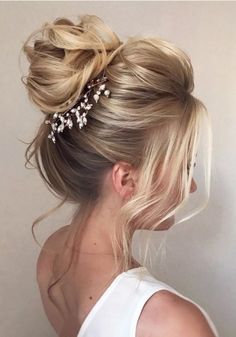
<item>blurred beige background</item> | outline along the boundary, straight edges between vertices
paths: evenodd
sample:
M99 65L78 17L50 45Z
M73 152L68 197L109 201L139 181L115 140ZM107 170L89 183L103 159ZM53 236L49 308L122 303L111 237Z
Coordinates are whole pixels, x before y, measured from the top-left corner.
M30 141L42 119L40 112L29 102L20 77L24 72L24 66L18 63L19 52L23 42L32 31L40 27L43 22L52 20L59 16L65 16L75 20L78 14L97 14L123 39L135 34L156 35L174 42L190 55L195 73L195 95L200 97L205 103L212 118L213 128L213 148L211 197L207 208L195 217L178 225L167 234L167 253L163 268L154 256L152 270L156 277L169 283L177 289L197 302L205 308L215 323L222 337L235 337L236 325L235 321L236 303L236 269L235 265L236 251L236 228L235 224L236 180L235 176L236 160L235 142L236 120L236 28L235 24L236 10L236 3L232 2L90 2L0 2L0 35L2 48L0 53L1 89L1 140L0 144L1 158L1 218L0 237L1 243L0 266L0 335L6 337L28 337L51 337L56 336L43 311L36 282L35 265L40 248L35 242L31 234L31 225L35 218L58 202L48 191L35 170L25 170L24 165L24 157L25 145L18 140ZM37 238L42 242L56 229L70 221L71 206L67 206L42 222L36 231ZM138 254L141 247L139 233L134 240L134 254ZM155 233L152 240L153 246L157 248L160 238L167 233Z

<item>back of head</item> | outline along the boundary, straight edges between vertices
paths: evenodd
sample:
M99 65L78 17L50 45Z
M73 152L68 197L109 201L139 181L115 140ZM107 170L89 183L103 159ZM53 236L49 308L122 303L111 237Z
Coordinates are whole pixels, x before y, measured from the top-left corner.
M124 254L124 271L128 267L130 260L130 242L135 229L153 229L180 206L188 196L192 177L194 159L196 155L200 122L206 110L203 103L191 94L194 88L192 64L186 53L171 43L158 37L147 37L137 36L128 38L126 42L122 42L114 32L99 18L93 15L83 15L77 25L65 18L58 18L52 23L47 23L29 37L23 47L30 63L29 71L25 83L31 101L35 103L45 116L36 136L27 149L26 156L28 162L34 156L40 173L50 188L65 200L81 205L80 212L86 217L102 195L102 176L118 161L126 161L140 171L137 193L122 207L120 219L123 235L117 239ZM98 103L89 111L87 126L81 129L75 124L71 130L66 130L58 136L55 145L48 139L49 127L43 122L56 111L62 112L72 107L82 92L86 83L101 73L104 69L108 79L107 86L111 92L111 97L101 97ZM30 39L39 34L32 47L29 43ZM189 163L191 171L186 170Z

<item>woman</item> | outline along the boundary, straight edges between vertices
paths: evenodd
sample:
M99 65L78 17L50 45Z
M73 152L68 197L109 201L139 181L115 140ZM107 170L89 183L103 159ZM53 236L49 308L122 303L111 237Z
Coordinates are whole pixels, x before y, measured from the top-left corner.
M185 297L169 286L155 279L143 264L134 259L131 252L131 243L134 232L139 229L166 230L173 224L175 212L198 187L192 177L195 163L200 125L206 111L204 104L191 94L194 86L192 65L187 55L171 43L156 37L131 37L124 43L99 17L92 15L83 15L77 25L65 18L58 18L52 23L45 23L41 29L32 33L24 44L23 49L30 63L29 73L24 81L30 98L45 115L36 136L26 150L27 164L33 156L42 177L53 192L63 200L59 207L67 201L77 206L71 223L52 234L46 241L37 261L37 279L45 311L58 336L65 337L100 336L125 337L210 337L217 336L217 332L207 313L198 305ZM41 34L34 42L33 47L29 45L30 38Z

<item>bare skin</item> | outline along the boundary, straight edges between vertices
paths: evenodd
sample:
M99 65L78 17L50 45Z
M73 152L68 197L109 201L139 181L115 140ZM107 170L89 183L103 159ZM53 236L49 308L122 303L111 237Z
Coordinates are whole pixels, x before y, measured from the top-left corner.
M110 224L115 221L117 212L124 202L134 193L137 180L137 173L127 163L121 162L115 164L104 180L103 200L92 213L86 224L86 230L78 248L76 266L73 270L73 277L64 285L54 293L65 313L67 319L63 319L61 314L49 300L47 292L47 288L52 279L52 264L56 261L54 255L41 251L37 263L37 279L44 309L50 322L60 337L76 337L84 320L97 301L118 274L114 267L114 260L110 238ZM214 337L204 317L196 306L165 289L154 294L146 303L139 318L136 331L136 337ZM62 246L73 224L63 227L51 235L46 241L44 247L56 250ZM159 230L169 229L174 222L173 217L161 224ZM196 183L192 179L191 193L197 189ZM134 258L132 268L139 267L139 263ZM68 301L65 302L63 293ZM70 289L75 291L72 295Z

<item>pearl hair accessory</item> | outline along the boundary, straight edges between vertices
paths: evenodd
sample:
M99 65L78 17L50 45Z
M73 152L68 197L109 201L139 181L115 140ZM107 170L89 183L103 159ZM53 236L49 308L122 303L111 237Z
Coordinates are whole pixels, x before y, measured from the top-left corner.
M108 80L103 71L103 76L92 80L86 85L86 91L82 98L80 98L73 107L68 111L61 113L55 112L53 115L53 121L45 120L45 124L51 124L51 131L47 138L51 139L54 143L56 142L55 133L63 132L64 128L67 127L70 129L73 127L73 123L72 116L76 116L77 119L76 122L79 123L79 127L80 129L87 124L87 120L86 116L89 110L92 108L93 104L88 102L89 98L89 94L93 91L93 98L96 104L98 102L101 95L105 95L108 98L110 94L110 90L106 89L105 82ZM93 88L99 85L99 87L97 91Z

